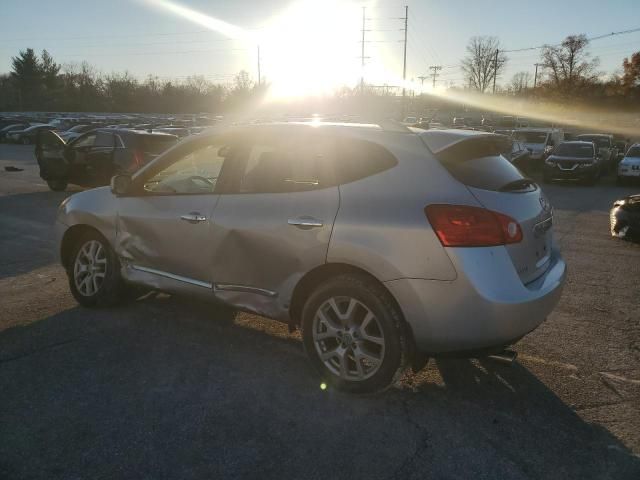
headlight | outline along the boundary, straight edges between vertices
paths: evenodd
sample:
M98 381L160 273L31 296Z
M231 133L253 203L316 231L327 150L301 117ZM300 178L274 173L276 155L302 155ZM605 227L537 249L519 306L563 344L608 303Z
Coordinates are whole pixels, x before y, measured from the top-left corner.
M545 153L549 153L553 150L553 146L549 145L545 147L544 151Z
M545 161L545 165L546 164L550 166L556 166L556 164L557 162L553 160L546 159Z

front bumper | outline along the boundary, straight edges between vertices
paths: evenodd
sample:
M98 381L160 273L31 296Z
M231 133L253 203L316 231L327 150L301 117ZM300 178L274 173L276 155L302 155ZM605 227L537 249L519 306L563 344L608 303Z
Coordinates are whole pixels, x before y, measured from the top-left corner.
M619 165L618 170L618 176L621 177L630 177L628 178L636 177L640 177L640 166L635 166L638 168L634 168L631 166L626 166L625 168L621 168Z
M594 178L598 172L596 166L580 167L569 170L562 169L557 166L552 166L545 163L544 168L544 174L553 179L572 179L577 180L581 179Z
M412 330L417 349L427 354L441 354L489 349L510 344L538 327L556 306L560 298L566 275L566 265L557 250L553 250L549 267L545 274L526 286L520 280L507 251L504 247L456 248L450 255L458 273L457 279L453 281L441 281L417 279L401 279L384 282L398 302Z

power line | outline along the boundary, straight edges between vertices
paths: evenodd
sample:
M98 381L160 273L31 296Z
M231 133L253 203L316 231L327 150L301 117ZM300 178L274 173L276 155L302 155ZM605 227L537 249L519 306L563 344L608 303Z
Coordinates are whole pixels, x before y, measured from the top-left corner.
M433 89L435 89L436 83L436 79L439 75L438 71L443 69L441 65L433 65L428 67L430 68L428 69L432 70L431 76L433 81Z
M587 41L593 41L614 36L621 35L638 32L640 31L640 27L606 34L591 37L587 37ZM503 53L519 52L521 51L536 50L548 47L558 46L562 45L562 42L551 45L542 45L509 50L503 50Z

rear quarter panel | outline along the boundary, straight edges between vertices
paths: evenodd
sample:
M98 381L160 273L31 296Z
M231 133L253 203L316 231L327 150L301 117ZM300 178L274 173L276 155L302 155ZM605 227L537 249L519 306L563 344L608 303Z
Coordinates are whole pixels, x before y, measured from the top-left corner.
M380 282L403 278L414 278L444 280L456 280L455 268L431 227L424 212L424 207L429 204L448 203L478 205L476 201L464 186L451 177L416 135L389 132L381 134L378 130L370 139L364 132L360 138L378 143L386 147L398 160L398 165L381 173L340 186L340 206L336 219L327 257L328 263L345 263L361 268L375 276Z

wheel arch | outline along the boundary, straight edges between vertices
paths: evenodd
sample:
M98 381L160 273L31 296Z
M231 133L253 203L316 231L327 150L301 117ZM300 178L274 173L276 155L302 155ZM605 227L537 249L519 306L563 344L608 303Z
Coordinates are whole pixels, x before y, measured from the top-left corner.
M306 300L316 287L328 279L343 274L350 274L359 275L365 277L376 284L386 292L401 316L403 325L406 330L409 343L409 352L412 357L415 350L415 343L412 329L408 322L404 319L404 313L397 300L388 288L382 282L369 272L359 267L344 263L327 263L318 266L308 272L299 280L294 289L291 298L289 310L290 324L293 326L300 326L303 306Z
M107 244L109 243L102 233L98 229L86 224L77 224L68 228L63 235L60 244L60 257L62 265L67 269L69 268L69 264L72 259L70 258L75 244L82 235L87 232L94 232L104 239Z

